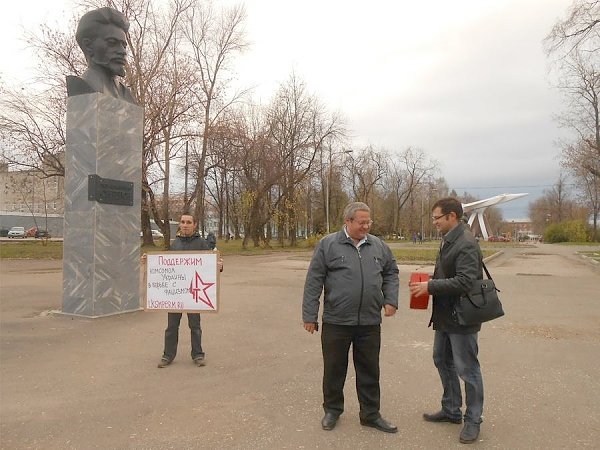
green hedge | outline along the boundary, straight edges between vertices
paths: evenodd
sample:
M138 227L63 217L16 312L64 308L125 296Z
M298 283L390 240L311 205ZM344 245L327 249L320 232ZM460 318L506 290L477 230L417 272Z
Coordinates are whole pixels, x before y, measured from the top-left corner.
M591 231L589 226L583 221L577 220L575 221L570 221L549 225L544 232L544 241L548 243L571 242L586 242L590 241L590 237Z

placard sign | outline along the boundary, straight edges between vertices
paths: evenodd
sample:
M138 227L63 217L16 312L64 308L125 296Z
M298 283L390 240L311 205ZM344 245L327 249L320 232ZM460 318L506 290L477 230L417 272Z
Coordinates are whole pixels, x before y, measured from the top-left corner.
M176 312L183 312L218 311L219 299L219 273L217 267L218 253L213 251L190 251L186 252L148 253L146 260L145 278L146 298L145 309Z

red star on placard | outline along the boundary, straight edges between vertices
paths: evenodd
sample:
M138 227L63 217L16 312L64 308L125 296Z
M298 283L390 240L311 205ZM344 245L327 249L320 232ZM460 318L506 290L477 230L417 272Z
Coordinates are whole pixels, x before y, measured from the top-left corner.
M214 306L211 301L206 291L216 283L208 283L203 281L198 273L199 272L195 272L195 276L194 280L190 284L190 291L196 303L199 301L203 302L211 308L214 309Z

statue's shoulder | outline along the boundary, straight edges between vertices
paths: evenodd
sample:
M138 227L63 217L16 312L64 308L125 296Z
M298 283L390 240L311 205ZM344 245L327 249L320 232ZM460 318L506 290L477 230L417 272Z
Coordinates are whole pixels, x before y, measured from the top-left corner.
M119 82L120 98L121 98L126 101L135 105L138 105L138 103L134 97L130 89L126 86L123 83Z
M73 96L92 93L97 92L87 81L77 76L70 75L66 76L67 96Z
M92 82L77 76L66 76L67 93L68 97L98 92L102 93L102 91L93 86L95 80L92 76ZM130 103L137 105L138 104L131 92L130 89L120 82L118 82L118 98Z

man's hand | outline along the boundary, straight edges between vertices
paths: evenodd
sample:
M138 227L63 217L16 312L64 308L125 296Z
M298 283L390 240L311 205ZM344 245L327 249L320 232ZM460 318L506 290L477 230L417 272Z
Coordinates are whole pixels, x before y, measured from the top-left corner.
M412 282L410 283L409 284L409 290L412 296L417 297L424 295L429 295L428 288L428 282Z
M223 259L220 257L218 257L217 264L217 266L219 270L219 272L222 272L223 270Z
M306 323L306 321L303 325L306 331L312 334L316 331L318 331L318 327L317 323Z
M384 306L384 315L387 317L393 316L396 313L397 309L397 308L391 305L387 304L385 305Z

